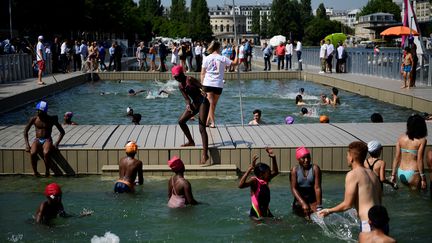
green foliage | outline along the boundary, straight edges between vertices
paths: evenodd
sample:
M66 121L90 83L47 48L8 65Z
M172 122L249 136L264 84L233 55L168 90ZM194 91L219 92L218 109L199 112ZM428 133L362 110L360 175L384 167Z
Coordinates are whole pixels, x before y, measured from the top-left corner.
M329 34L341 32L341 23L337 21L332 21L328 19L326 19L315 17L308 25L305 30L304 46L305 45L319 45L320 40L322 39Z
M300 3L300 15L302 19L302 26L306 26L313 18L311 3L311 0L301 0Z
M213 32L210 23L210 18L208 14L209 11L206 0L191 0L191 6L189 26L189 31L187 36L195 40L211 40Z
M174 22L180 23L184 23L188 22L188 17L186 9L186 1L184 0L171 0L170 16L170 20Z
M303 35L303 30L301 14L299 1L295 0L273 0L272 7L272 11L270 29L270 35L283 35L287 37L291 36L294 38L301 38Z
M358 16L362 16L371 14L379 12L389 13L394 15L394 19L398 22L402 21L401 20L401 15L400 17L401 10L398 5L391 0L369 0L367 4L362 8Z
M328 17L326 13L326 9L323 3L321 3L318 8L316 13L316 17L322 19L328 19Z
M252 33L260 34L261 33L261 29L260 24L261 26L260 19L260 10L258 8L254 8L252 11L252 24L251 29Z
M268 30L269 25L268 16L266 12L265 11L262 17L262 19L260 31L260 36L263 38L265 38L269 37Z

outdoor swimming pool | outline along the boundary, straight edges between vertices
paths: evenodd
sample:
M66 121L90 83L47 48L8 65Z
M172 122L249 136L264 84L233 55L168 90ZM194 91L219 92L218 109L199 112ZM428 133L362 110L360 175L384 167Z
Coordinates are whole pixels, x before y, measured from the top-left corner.
M126 107L131 106L135 112L142 115L141 124L176 124L179 116L184 111L185 103L177 87L178 82L174 80L167 81L107 81L89 82L60 93L45 98L49 105L49 113L59 115L60 120L67 111L75 112L73 120L80 124L131 124L130 119L126 117ZM336 107L319 105L320 93L331 95L331 87L310 82L295 80L251 80L242 82L241 87L244 120L246 124L252 119L252 110L257 109L262 109L262 119L269 124L283 124L285 116L293 116L297 123L314 123L319 122L319 116L323 114L330 116L330 122L370 122L370 115L375 112L382 113L385 122L406 122L408 116L416 111L340 90L339 96L343 105ZM218 124L241 124L239 97L240 81L227 81L217 107L216 114L216 120ZM0 124L25 124L31 116L35 115L35 102L20 109L4 114L0 116ZM300 116L300 107L295 105L295 98L300 87L305 89L304 99L308 109L313 111L313 115L309 117ZM147 91L134 96L127 96L128 89ZM159 90L165 90L171 95L158 95Z
M357 240L359 226L345 215L335 214L326 219L329 229L325 231L316 224L308 222L293 214L290 207L293 198L289 188L289 176L278 176L271 182L271 210L277 219L258 224L249 220L250 198L249 189L238 189L238 180L198 179L191 180L195 198L204 204L182 209L170 209L166 206L167 200L167 178L151 179L145 178L144 186L139 189L135 195L117 195L112 192L114 180L103 180L98 176L85 176L77 178L35 178L27 176L4 176L0 178L2 187L0 189L0 241L39 242L89 242L93 235L103 236L105 232L110 231L120 237L122 242L236 242L333 242L343 242ZM404 186L396 192L385 186L383 204L387 207L390 217L390 234L400 242L431 242L430 225L432 217L432 204L426 195L408 191ZM91 216L84 217L58 218L52 221L52 227L33 224L32 218L38 206L45 198L43 194L45 186L54 181L62 186L64 206L67 212L76 215L85 209L93 211ZM333 174L323 173L323 206L334 206L342 200L344 188L344 174Z

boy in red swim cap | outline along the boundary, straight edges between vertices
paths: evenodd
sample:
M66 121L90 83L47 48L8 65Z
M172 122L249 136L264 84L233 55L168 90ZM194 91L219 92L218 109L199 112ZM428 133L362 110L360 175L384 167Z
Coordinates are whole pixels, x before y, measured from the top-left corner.
M62 217L66 217L68 216L64 210L63 205L61 200L62 194L61 189L59 185L55 183L50 183L52 184L47 185L45 189L45 194L48 200L41 203L39 207L36 212L35 217L36 223L48 223L49 220L55 218L58 214Z
M142 185L143 183L143 174L142 165L143 167L142 161L135 159L134 156L136 155L138 147L134 141L129 141L125 147L125 151L127 156L122 158L119 163L119 178L116 183L114 187L114 192L119 193L125 193L134 192L135 180L138 175L138 180L137 184Z

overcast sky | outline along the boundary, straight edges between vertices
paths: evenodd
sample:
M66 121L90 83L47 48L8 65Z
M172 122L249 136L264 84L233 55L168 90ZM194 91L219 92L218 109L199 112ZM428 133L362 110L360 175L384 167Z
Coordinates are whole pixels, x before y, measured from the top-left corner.
M324 3L324 5L328 8L332 7L337 10L349 10L362 7L366 4L368 0L312 0L312 9L316 9L320 3ZM264 4L268 4L272 2L271 0L235 0L235 5L254 5L258 3ZM212 7L217 5L222 6L224 2L228 4L232 4L232 0L207 0L208 7ZM162 4L165 6L171 6L171 0L162 0ZM190 0L186 0L188 6L190 6ZM137 1L139 0L134 0Z

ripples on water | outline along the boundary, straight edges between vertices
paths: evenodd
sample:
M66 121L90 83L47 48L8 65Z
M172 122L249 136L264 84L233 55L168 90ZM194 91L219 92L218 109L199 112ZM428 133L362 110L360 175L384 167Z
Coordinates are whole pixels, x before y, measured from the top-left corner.
M195 199L204 204L182 209L171 209L167 207L167 178L152 179L145 178L144 187L137 187L137 193L133 195L118 195L112 193L114 180L103 180L98 176L83 176L76 178L41 178L10 176L0 177L2 186L0 190L0 242L7 241L44 242L48 241L67 242L89 242L93 236L104 236L108 231L118 236L122 242L141 241L210 242L296 242L300 241L311 242L338 242L355 241L358 237L359 225L352 213L336 213L316 223L308 222L292 213L291 208L293 197L290 191L288 176L278 176L271 183L271 199L270 208L275 217L258 223L249 219L250 201L250 189L238 189L238 180L190 179ZM427 195L409 191L403 186L396 192L385 186L383 204L387 207L390 218L390 235L400 242L431 242L430 225L432 218L432 203ZM31 219L37 207L46 198L43 194L44 187L54 180L62 186L63 196L63 203L67 212L76 216L69 218L58 218L52 221L51 226L35 225ZM343 200L345 175L323 173L323 207L333 207ZM80 212L93 212L88 217L79 217Z
M378 112L382 114L385 122L406 122L407 117L416 111L365 97L341 90L339 94L342 105L337 107L319 105L320 94L326 94L330 97L331 87L310 82L295 80L252 80L240 82L227 80L216 110L216 119L218 124L241 124L239 96L241 91L244 122L247 124L252 118L252 110L261 108L264 121L269 124L284 124L285 116L293 116L296 123L318 123L320 115L328 115L331 122L369 122L371 113ZM141 124L177 124L177 120L185 108L185 102L178 88L178 82L174 80L162 81L158 80L138 81L124 80L120 81L108 81L90 82L46 98L49 105L49 113L58 115L61 120L66 111L74 111L73 120L80 124L131 124L130 118L126 117L126 108L130 106L135 112L142 115ZM30 116L35 114L35 102L15 111L0 116L0 124L26 124ZM301 107L295 105L295 98L300 88L305 88L304 100L307 104L305 107L313 111L311 116L300 116ZM135 96L128 96L126 92L130 89L146 91ZM158 94L162 89L170 94Z

